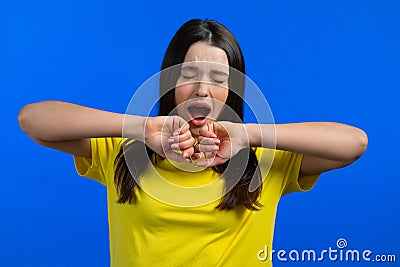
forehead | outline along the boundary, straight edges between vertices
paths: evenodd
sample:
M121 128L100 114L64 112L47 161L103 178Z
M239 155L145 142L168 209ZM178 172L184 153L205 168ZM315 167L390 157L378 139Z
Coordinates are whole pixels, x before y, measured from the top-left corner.
M195 70L207 73L219 74L223 74L225 75L229 74L229 65L227 56L224 50L220 48L210 45L206 42L198 42L191 45L185 57L184 63L182 65L182 70Z
M224 50L220 48L213 46L210 45L206 42L196 42L190 46L186 54L184 61L185 62L204 61L213 62L229 66L229 64L227 56Z

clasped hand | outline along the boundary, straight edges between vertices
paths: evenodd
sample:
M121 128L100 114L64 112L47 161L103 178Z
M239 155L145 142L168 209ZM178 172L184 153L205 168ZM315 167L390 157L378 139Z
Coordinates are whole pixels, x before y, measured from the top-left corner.
M182 118L178 116L159 116L146 119L145 130L145 143L154 151L161 156L175 161L188 162L193 162L195 166L210 167L224 163L235 155L242 149L248 146L248 138L243 124L225 121L217 122L215 121L209 122L202 127L197 129L190 129L190 125Z

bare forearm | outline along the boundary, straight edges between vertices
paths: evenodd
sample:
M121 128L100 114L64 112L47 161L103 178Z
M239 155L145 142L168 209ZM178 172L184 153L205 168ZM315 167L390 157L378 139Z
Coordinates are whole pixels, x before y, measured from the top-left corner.
M275 133L277 149L290 151L308 155L325 159L341 161L351 161L356 159L364 153L368 142L366 134L361 130L351 126L338 123L324 122L311 122L307 123L276 124L274 129L274 125L258 124L246 124L246 128L249 136L251 146L273 147L273 138Z
M59 101L43 101L25 106L21 111L18 118L21 128L29 135L37 139L48 141L58 141L71 140L95 137L118 137L122 136L122 129L124 121L124 114L114 113ZM144 122L138 118L137 122L139 126ZM143 127L135 127L138 129L143 129Z

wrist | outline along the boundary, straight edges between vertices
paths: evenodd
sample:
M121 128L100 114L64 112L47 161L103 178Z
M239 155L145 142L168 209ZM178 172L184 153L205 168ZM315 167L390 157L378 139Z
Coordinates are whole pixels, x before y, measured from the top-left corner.
M275 148L275 138L276 134L275 133L275 124L261 124L247 123L249 124L245 124L244 123L247 134L248 140L249 138L249 143L251 147L256 147Z
M144 142L145 138L146 128L150 118L134 115L125 115L123 129L123 137L132 139Z
M244 124L244 125L247 135L248 140L250 147L260 147L262 142L261 141L261 130L259 125L258 124L254 124L250 123L248 124Z

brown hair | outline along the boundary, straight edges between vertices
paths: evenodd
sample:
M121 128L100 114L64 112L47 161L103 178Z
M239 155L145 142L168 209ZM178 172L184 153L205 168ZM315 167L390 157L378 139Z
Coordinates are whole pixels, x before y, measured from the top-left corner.
M226 104L229 108L224 109L218 119L236 122L243 122L243 101L245 80L244 76L245 70L244 57L236 39L229 30L220 23L210 20L193 19L187 22L180 27L172 39L166 51L162 64L161 70L165 70L175 65L183 63L187 51L192 44L201 41L206 41L211 45L223 49L227 54L229 66L242 75L229 75L229 91ZM262 186L262 182L254 192L249 192L249 185L253 178L261 182L261 175L258 165L258 161L253 149L248 148L243 150L223 164L213 167L215 171L223 176L225 183L225 189L233 188L224 195L216 209L231 209L242 205L251 210L257 210L261 205L258 201ZM135 190L138 186L137 179L149 163L151 158L162 160L159 156L142 142L129 140L125 140L115 160L116 169L115 174L115 185L119 196L118 203L136 203L137 199ZM160 73L160 102L158 116L169 116L175 107L175 92L174 88L179 75L175 73L166 71ZM235 166L242 166L247 160L247 165L244 171L235 168ZM126 161L127 157L131 161L129 171ZM143 157L143 151L147 151L148 157ZM238 174L243 174L238 180ZM235 114L231 114L233 110Z

